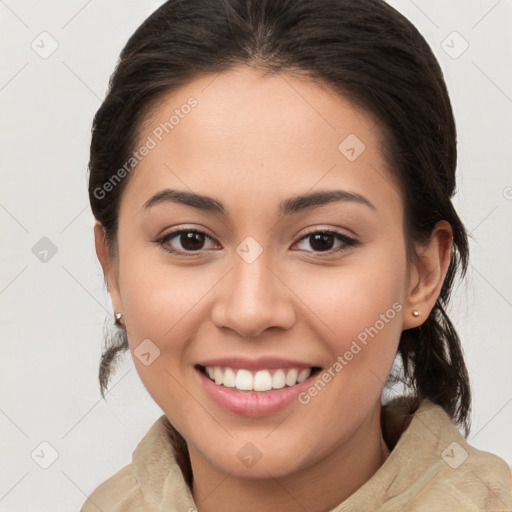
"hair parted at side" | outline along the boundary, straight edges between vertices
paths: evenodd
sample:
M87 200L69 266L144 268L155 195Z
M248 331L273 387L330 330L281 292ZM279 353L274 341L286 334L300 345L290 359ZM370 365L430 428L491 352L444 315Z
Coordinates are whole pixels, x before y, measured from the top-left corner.
M404 16L382 0L205 0L169 0L144 21L124 47L109 83L109 90L93 121L89 168L89 196L93 215L103 226L111 255L115 254L120 199L131 172L105 196L97 193L129 159L137 144L138 130L148 114L161 97L203 75L222 72L241 64L272 73L299 73L327 85L354 104L368 112L378 121L383 137L382 152L400 188L404 203L406 240L413 259L415 244L425 243L437 221L447 220L453 229L453 250L447 275L435 307L422 325L402 332L398 355L402 364L401 378L417 400L428 398L442 407L469 434L471 401L470 385L459 336L445 311L457 272L463 277L467 269L469 249L466 230L451 202L454 193L457 156L455 122L443 74L431 49L421 34ZM121 330L107 341L100 365L100 388L103 396L116 356L129 348L126 332Z

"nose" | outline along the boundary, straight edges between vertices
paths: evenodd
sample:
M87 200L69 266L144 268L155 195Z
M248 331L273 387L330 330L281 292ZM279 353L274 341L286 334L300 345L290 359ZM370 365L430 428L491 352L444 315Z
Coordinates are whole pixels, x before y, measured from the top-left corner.
M234 266L224 279L212 310L212 321L217 327L232 330L242 337L259 337L267 330L273 328L290 329L295 321L295 310L293 306L293 299L294 295L279 272L269 267L268 261L262 253L255 261L249 263L235 255Z

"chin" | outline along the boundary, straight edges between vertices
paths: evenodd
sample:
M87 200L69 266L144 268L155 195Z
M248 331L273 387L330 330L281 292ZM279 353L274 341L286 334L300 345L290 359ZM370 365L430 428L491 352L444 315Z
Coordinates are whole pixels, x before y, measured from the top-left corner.
M205 447L207 451L201 453L201 456L209 460L209 463L216 467L221 471L234 477L256 479L281 478L292 474L308 466L308 454L299 452L300 442L289 439L290 443L282 443L277 439L271 441L261 442L231 440L226 443L218 442L219 449L212 452L211 446Z

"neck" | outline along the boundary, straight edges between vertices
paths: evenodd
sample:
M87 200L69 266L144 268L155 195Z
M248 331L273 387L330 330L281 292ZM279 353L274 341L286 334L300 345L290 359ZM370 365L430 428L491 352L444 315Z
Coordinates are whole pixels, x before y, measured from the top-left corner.
M257 479L237 476L209 463L203 456L189 445L190 458L194 477L192 491L198 512L233 512L243 510L250 512L262 512L280 510L280 512L294 512L298 510L325 511L333 509L361 487L379 468L389 456L389 450L382 437L379 403L353 435L347 441L313 464L280 478L269 477Z

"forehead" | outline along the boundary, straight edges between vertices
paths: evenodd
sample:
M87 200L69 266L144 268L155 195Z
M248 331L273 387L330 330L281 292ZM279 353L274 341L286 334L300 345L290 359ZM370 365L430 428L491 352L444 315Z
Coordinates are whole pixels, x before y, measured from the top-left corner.
M136 166L124 193L140 206L155 192L166 187L189 189L199 193L215 192L234 201L241 190L255 197L263 196L269 199L302 193L315 187L340 187L359 192L363 190L377 200L397 202L397 190L381 152L381 132L373 117L353 105L326 85L305 78L283 74L266 75L249 67L240 67L220 74L203 76L160 98L141 127L136 148L147 145L152 147Z

